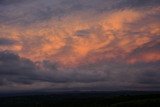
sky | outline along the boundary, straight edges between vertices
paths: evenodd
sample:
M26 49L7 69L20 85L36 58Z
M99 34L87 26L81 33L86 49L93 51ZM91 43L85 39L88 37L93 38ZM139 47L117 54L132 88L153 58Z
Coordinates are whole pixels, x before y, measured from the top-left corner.
M160 91L160 0L0 0L0 92L10 92L33 91L77 90L78 91L84 90L93 91L104 90L108 91L113 90L117 91L120 90L127 90Z

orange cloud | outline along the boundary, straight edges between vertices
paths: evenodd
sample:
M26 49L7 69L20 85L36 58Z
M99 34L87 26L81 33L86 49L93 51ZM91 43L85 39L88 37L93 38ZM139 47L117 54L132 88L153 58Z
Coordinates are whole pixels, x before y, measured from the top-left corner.
M135 57L130 58L128 62L131 64L133 64L139 62L144 62L148 63L151 62L155 62L160 61L160 52L147 52L149 53L144 53L139 55L133 56Z
M71 16L67 16L63 17L64 18L60 20L52 18L48 22L44 22L23 27L21 26L1 26L0 32L3 37L6 35L17 39L21 43L15 46L6 48L2 47L4 49L11 50L11 49L15 51L21 55L21 56L29 58L35 61L50 60L57 61L60 65L71 66L77 66L82 63L90 63L95 62L101 60L109 60L122 59L135 50L135 49L140 47L146 43L150 41L160 33L159 24L157 24L157 21L152 21L152 23L148 23L143 26L136 22L140 21L140 22L144 23L142 19L149 14L156 14L158 13L153 13L153 9L149 12L138 11L131 9L124 9L126 10L114 11L100 15L97 15L96 18L89 17L89 15L80 13L75 14L74 12ZM159 54L152 52L154 53L149 53L142 55L136 56L130 59L129 62L134 63L138 62L141 60L146 62L149 61L155 61L159 60ZM87 31L87 34L78 35L77 34L78 31ZM137 26L131 26L135 24Z
M112 13L110 14L112 15L104 16L105 18L106 19L102 20L102 26L107 30L112 30L110 29L117 30L124 30L124 25L126 28L126 25L125 24L134 22L135 21L139 19L143 16L142 13L139 12L134 10L119 10L121 11L116 11Z

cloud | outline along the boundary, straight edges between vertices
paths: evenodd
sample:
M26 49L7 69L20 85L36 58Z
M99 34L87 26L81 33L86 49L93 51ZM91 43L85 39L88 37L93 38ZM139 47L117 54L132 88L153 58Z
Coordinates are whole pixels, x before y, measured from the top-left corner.
M100 89L123 89L121 88L134 89L140 87L143 89L156 89L157 83L159 83L159 75L158 71L159 57L159 14L159 1L157 0L150 1L142 0L64 0L37 0L33 1L3 0L0 3L0 78L0 90L10 89L18 87L23 90L28 89L79 89L93 89L91 88ZM153 75L150 77L147 75Z
M36 80L40 80L41 77L40 76L37 71L37 69L34 63L31 61L27 59L19 57L18 55L13 53L9 51L3 51L1 52L0 53L0 77L1 85L3 82L3 85L9 84L11 85L16 83L17 84L31 84L35 82Z
M143 62L155 62L160 61L160 55L159 57L160 51L160 46L159 48L160 42L158 38L156 41L155 39L153 43L153 41L146 43L140 47L135 49L129 56L129 61L130 63Z
M160 84L160 78L159 80L160 76L160 72L158 70L157 68L157 70L153 71L155 70L147 70L140 75L139 74L138 81L140 83L149 85L147 84L156 85Z
M30 58L35 61L42 60L51 60L49 59L55 60L60 63L66 65L66 64L74 66L75 65L82 62L83 64L83 59L89 56L97 55L95 59L108 59L106 60L117 58L119 55L123 57L127 56L128 53L139 47L145 43L150 41L154 35L157 36L158 34L158 29L157 20L154 20L154 18L150 18L150 16L154 17L153 15L158 14L152 10L146 11L141 11L133 9L125 9L123 10L115 10L108 13L98 14L94 14L97 17L91 17L93 14L89 11L81 12L77 12L79 13L74 12L71 14L67 15L60 19L50 19L45 22L42 21L35 24L34 23L30 26L17 26L14 28L11 26L5 26L6 28L11 30L9 31L6 30L0 31L8 34L8 36L13 36L18 39L21 43L21 49L18 50L20 54L24 57ZM144 18L148 19L151 23L145 23ZM145 24L147 26L141 26ZM90 56L89 59L92 60ZM85 61L90 62L91 61Z
M145 1L147 0L121 0L121 2L119 2L119 3L115 5L115 8L119 7L120 8L145 8L150 7L159 6L160 4L159 0Z
M14 24L24 26L22 25L28 26L26 25L31 25L34 23L39 23L45 21L43 22L50 20L54 18L56 19L60 19L60 20L72 14L78 13L81 14L91 14L89 15L93 17L97 14L102 14L110 12L117 10L121 10L121 6L122 7L125 9L132 9L132 7L142 7L146 8L146 6L151 7L157 6L160 4L158 0L149 1L143 0L139 1L139 0L132 1L128 0L80 0L82 1L76 0L58 0L44 0L46 1L41 0L37 0L33 1L29 0L1 0L0 3L2 5L0 8L0 23L7 24Z
M0 38L0 46L6 46L13 45L17 43L17 41L15 40L4 38Z
M87 29L85 30L80 30L76 32L76 35L79 36L86 37L84 36L89 36L90 35L90 31Z
M56 83L75 82L91 82L99 80L97 79L99 78L101 81L101 78L99 77L93 77L97 74L86 72L81 72L78 70L66 70L68 69L61 70L59 69L57 64L49 61L37 62L35 63L28 59L24 58L22 58L16 54L12 53L14 52L7 51L4 51L0 52L0 71L1 83L5 82L11 85L12 83L17 84L31 84L35 82L51 82Z
M82 65L78 67L70 69L71 68L62 68L55 62L49 61L37 62L33 62L29 59L23 58L12 52L8 51L4 51L0 53L0 91L9 90L8 87L12 87L13 90L32 90L34 89L39 90L42 88L45 90L50 89L54 89L52 90L59 89L77 89L79 86L79 89L91 89L94 87L95 89L99 89L98 86L101 86L101 89L121 89L125 87L128 89L136 89L136 85L137 85L141 84L142 88L147 87L144 85L147 85L148 89L154 89L154 88L159 82L159 76L160 76L158 72L159 68L158 62L156 63L151 63L145 64L147 63L134 64L130 65L125 63L110 61L104 61L100 63L99 62L92 64L88 64ZM39 84L40 85L36 88L37 84ZM135 86L131 86L131 84L134 84ZM71 84L69 85L67 87L67 84ZM16 88L19 87L19 89Z
M26 0L1 0L0 3L0 5L8 5L13 4L20 3Z

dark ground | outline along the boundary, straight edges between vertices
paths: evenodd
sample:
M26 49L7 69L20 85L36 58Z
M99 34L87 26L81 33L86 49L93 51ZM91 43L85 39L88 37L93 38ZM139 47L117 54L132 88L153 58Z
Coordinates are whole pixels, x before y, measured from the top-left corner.
M0 107L160 107L160 92L142 92L132 91L112 92L104 92L100 91L102 92L67 92L49 93L43 93L33 94L26 94L7 96L2 96L1 94L0 101Z

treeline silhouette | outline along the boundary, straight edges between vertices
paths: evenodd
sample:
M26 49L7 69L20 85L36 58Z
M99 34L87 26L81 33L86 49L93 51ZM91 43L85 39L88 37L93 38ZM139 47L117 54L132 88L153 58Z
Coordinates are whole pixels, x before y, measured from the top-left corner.
M92 92L94 93L69 93L55 94L37 95L31 95L8 97L4 97L0 98L0 107L160 107L160 94L138 94L134 94L116 93L96 93Z

